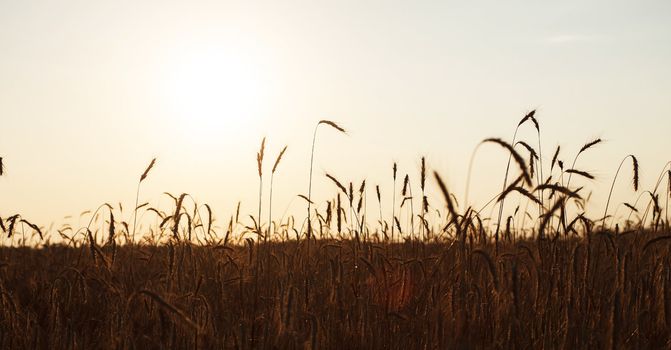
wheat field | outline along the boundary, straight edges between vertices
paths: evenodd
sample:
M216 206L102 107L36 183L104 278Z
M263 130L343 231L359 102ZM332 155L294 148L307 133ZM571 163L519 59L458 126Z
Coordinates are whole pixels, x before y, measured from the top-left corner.
M331 174L324 175L334 189L330 198L313 198L312 190L313 174L314 148L319 132L347 133L336 121L320 120L314 129L308 193L298 194L308 210L301 216L289 216L280 221L272 212L273 175L282 170L281 157L292 148L285 147L269 162L263 140L257 154L259 189L258 212L233 214L220 224L209 205L196 203L192 196L167 194L172 198L172 210L165 211L139 200L143 182L150 181L155 158L139 177L135 207L131 216L122 214L122 207L106 203L84 216L91 219L87 227L63 227L51 232L19 215L2 216L3 245L0 249L0 349L343 349L446 349L495 348L547 349L612 348L671 348L671 232L668 219L668 199L671 193L671 163L665 164L653 189L639 189L639 161L634 155L623 155L602 212L587 212L588 189L574 185L571 179L592 180L594 175L575 167L581 154L598 151L600 139L586 142L575 155L564 155L558 147L543 158L541 128L533 111L520 120L511 141L491 137L481 142L502 148L508 158L500 193L491 194L492 217L485 217L486 211L461 204L438 172L429 170L425 157L417 174L400 174L396 163L389 165L395 193L385 193L375 184L346 182ZM637 203L610 202L616 184L641 194ZM518 141L517 130L532 127L538 138ZM269 203L263 202L263 181L270 181ZM439 189L441 198L427 198L428 186ZM153 225L139 225L140 218L153 217ZM263 162L273 165L271 173L263 173ZM616 181L618 177L632 179L629 185ZM391 217L382 211L382 206L392 209Z

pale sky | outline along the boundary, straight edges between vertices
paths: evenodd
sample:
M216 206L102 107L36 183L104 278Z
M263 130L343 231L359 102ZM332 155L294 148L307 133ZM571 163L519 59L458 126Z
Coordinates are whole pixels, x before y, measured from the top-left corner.
M389 210L392 163L397 160L400 172L418 180L420 157L425 155L430 169L439 170L459 199L463 199L467 164L474 147L487 136L509 140L519 119L535 108L543 133L543 156L549 158L558 144L562 146L561 158L569 162L584 143L599 136L607 141L583 156L576 167L595 174L592 218L601 215L612 177L621 159L630 152L640 158L642 189L651 189L662 167L671 157L671 14L670 1L338 1L327 3L312 1L183 1L0 1L0 152L7 170L0 180L0 216L18 213L44 227L109 201L132 207L138 178L153 156L159 160L143 186L140 201L168 209L169 200L162 192L187 193L212 206L218 219L225 222L240 199L245 213L255 213L257 202L256 152L262 137L267 136L267 174L280 148L289 146L275 178L274 213L303 212L304 202L294 197L307 192L310 144L315 123L322 118L334 120L350 131L346 137L327 129L320 131L315 158L314 200L321 204L335 194L335 186L323 176L327 171L345 182L380 184ZM480 205L500 189L507 153L489 144L477 154L471 188L471 204ZM634 200L627 167L615 194L617 202ZM520 135L536 145L535 135L528 125ZM431 178L432 205L443 207ZM369 210L377 211L373 193L369 192Z

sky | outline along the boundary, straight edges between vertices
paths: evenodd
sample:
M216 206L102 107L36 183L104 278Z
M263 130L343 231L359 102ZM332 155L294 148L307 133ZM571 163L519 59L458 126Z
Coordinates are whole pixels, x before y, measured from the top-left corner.
M312 133L319 119L333 120L348 130L347 136L325 128L319 131L315 153L314 200L321 204L335 195L335 186L323 175L328 172L342 181L381 185L384 214L390 210L392 163L398 162L400 174L408 173L418 187L420 157L426 156L428 168L442 174L451 190L463 201L469 158L482 139L496 136L510 141L518 120L534 108L541 127L543 157L549 158L557 145L561 145L560 158L569 164L582 144L599 137L606 141L582 156L575 167L595 174L596 180L584 184L594 192L590 204L599 217L617 166L628 153L640 158L642 188L651 189L670 154L671 102L671 2L667 1L304 1L0 1L0 152L7 171L0 179L0 217L18 213L42 226L77 219L79 213L107 202L133 207L138 178L153 157L158 162L141 188L140 201L168 210L171 201L164 193L189 193L201 203L210 203L219 221L226 221L240 200L243 212L255 213L258 195L256 156L261 139L266 136L266 174L282 146L289 146L274 178L273 212L280 214L304 211L304 203L295 195L307 193ZM492 144L480 147L474 162L469 204L480 206L501 189L507 154ZM627 169L615 189L614 203L635 201ZM428 192L433 206L443 207L435 183L430 181ZM526 125L519 136L536 145L536 134ZM267 206L268 181L266 177L264 202Z

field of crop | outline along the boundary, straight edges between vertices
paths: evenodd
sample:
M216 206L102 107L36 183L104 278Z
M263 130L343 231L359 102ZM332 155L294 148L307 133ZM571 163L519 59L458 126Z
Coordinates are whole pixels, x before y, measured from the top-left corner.
M624 155L602 212L586 213L587 189L571 185L572 178L593 179L593 175L575 167L580 156L597 148L601 140L588 141L577 154L564 158L559 147L544 160L540 127L532 111L519 122L511 142L493 137L482 142L503 148L510 156L500 192L488 204L495 216L483 218L481 209L461 206L438 173L428 171L423 157L416 181L397 172L397 164L389 166L395 193L383 196L379 187L342 181L327 173L335 191L330 199L312 197L312 166L308 193L300 195L309 215L291 216L276 222L272 212L272 182L286 148L273 160L271 174L264 174L265 138L257 155L259 183L258 213L233 213L222 231L215 230L212 209L186 194L172 196L174 207L167 212L136 200L131 221L121 221L121 207L105 204L86 214L91 219L87 227L60 227L56 236L18 215L2 217L3 245L0 249L0 348L5 349L205 349L212 348L267 349L424 349L491 348L573 349L580 348L671 348L671 232L668 219L668 199L671 193L671 162L664 165L654 189L639 189L639 165L636 156ZM618 176L631 178L631 190L642 193L637 203L609 203ZM337 123L324 120L315 125L312 156L319 131L346 133ZM517 129L532 126L539 137L533 141L517 140ZM155 163L154 159L138 179L137 198ZM268 206L263 205L263 180L271 181ZM439 189L442 197L428 199L425 190L429 184ZM139 226L140 218L151 216L157 220L153 226ZM513 198L528 205L505 209L505 202ZM375 194L367 210L362 209L367 191ZM378 209L385 197L390 216Z

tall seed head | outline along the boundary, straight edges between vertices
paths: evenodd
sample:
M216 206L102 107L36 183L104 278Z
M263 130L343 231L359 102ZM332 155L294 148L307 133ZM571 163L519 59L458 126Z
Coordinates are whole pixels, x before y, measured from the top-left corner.
M551 163L551 167L550 169L552 170L557 160L558 155L560 151L560 146L557 146L556 150L553 156Z
M347 133L345 129L339 126L339 125L332 121L328 120L320 120L318 124L318 125L323 124L328 125L341 132L346 134Z
M534 116L531 116L530 119L534 125L534 126L538 133L539 132L540 132L539 124L537 120ZM533 112L535 112L534 110Z
M263 163L265 144L266 139L265 136L262 140L262 141L259 152L257 154L257 166L259 177L263 176L262 175L262 161Z
M9 223L7 231L7 238L11 238L12 237L15 225L16 222L20 215L16 214L7 219L7 220Z
M338 232L341 232L342 224L342 219L341 214L342 208L340 195L338 192L337 197L337 210L336 214L337 222L337 226Z
M639 164L637 158L633 155L631 155L633 166L633 186L635 191L638 191L639 185Z
M343 185L333 176L327 173L326 176L328 178L334 182L339 189L346 195L348 195L347 189L346 189L344 185Z
M420 183L422 191L424 191L425 187L426 175L426 168L425 157L422 157L421 160L421 179Z
M536 124L534 116L536 111L534 110L532 110L526 115L522 118L518 124L518 127L522 125L527 121L530 119L533 119L534 123Z
M276 160L272 169L272 173L274 174L288 146L285 146L281 151L278 156Z
M448 209L449 213L455 218L458 217L454 204L447 188L439 174L435 171L434 172L434 176L438 184L440 189L444 196ZM457 229L458 227L460 225L457 225Z
M332 205L331 201L327 201L326 216L326 222L329 226L332 220Z
M359 195L362 196L365 189L366 181L365 179L364 179L361 184L360 188L359 189Z
M402 189L402 193L401 191L402 196L406 196L408 184L409 184L409 176L407 173L404 179L404 183Z
M497 144L502 147L508 150L515 161L518 165L527 184L531 186L532 182L531 177L525 161L520 155L514 148L513 146L502 140L497 138L487 138L480 143L486 143L488 142Z
M109 244L113 244L115 236L115 225L113 212L110 211L110 216L109 231L108 242Z
M153 158L152 160L146 169L143 173L140 178L140 182L141 182L147 178L148 174L155 164L156 162L156 158Z
M599 138L587 143L579 150L578 154L580 154L598 144L602 142L602 139Z

